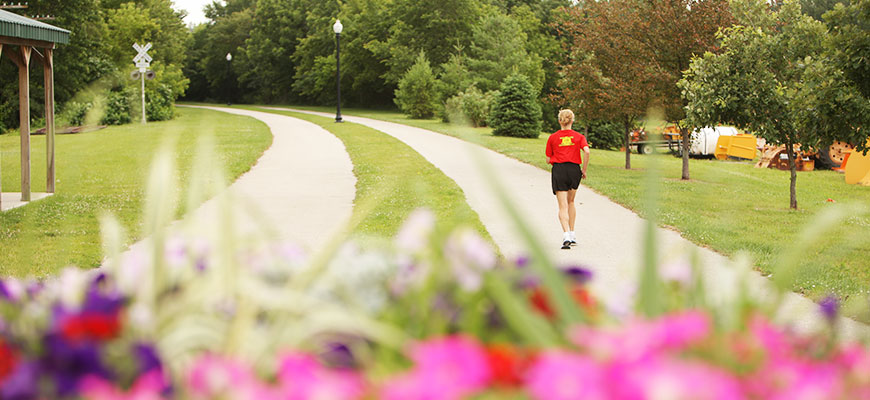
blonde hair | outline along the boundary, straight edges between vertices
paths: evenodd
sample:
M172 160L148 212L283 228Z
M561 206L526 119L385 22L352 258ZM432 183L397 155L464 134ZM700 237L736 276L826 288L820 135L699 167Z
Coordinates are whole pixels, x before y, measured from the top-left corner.
M558 122L562 125L569 125L573 122L575 117L573 112L569 109L563 109L559 111L558 118Z

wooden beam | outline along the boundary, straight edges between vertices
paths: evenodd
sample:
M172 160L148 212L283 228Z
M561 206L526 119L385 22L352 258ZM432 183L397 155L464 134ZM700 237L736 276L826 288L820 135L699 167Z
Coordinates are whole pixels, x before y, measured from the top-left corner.
M45 54L42 58L44 70L45 102L46 142L46 160L47 164L46 175L46 193L55 193L55 115L54 94L53 59L53 49L45 49Z
M29 66L32 47L27 46L19 46L19 54L21 63L19 66L19 103L21 158L21 201L30 201L31 195L30 185L31 181L30 172L30 134L29 85Z
M0 36L0 44L5 44L12 45L54 49L56 47L55 43L51 42L36 40L19 38L7 36Z
M19 54L17 52L13 51L8 51L4 53L14 64L20 68L22 64L22 61Z

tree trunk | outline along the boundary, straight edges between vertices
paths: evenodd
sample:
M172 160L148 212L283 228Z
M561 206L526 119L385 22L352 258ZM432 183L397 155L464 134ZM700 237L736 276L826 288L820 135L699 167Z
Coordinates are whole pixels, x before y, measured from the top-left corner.
M793 144L791 139L786 139L786 149L788 157L789 162L790 176L790 209L797 209L796 190L796 163L795 161L796 157Z
M625 169L631 169L630 156L631 152L630 143L630 124L629 119L626 119L624 123L625 145Z
M682 152L682 180L690 180L689 165L690 138L691 131L688 127L684 126L680 127Z

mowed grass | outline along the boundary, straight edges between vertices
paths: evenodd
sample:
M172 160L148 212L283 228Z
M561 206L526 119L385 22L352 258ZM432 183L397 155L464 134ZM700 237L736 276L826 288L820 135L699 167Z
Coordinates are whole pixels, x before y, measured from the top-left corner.
M760 271L769 274L780 256L795 242L803 231L817 231L813 219L820 211L837 203L854 203L864 207L865 212L852 215L829 231L821 233L810 247L801 249L800 263L793 289L815 299L831 294L846 298L857 296L866 297L870 290L870 215L866 211L870 204L870 187L845 184L842 174L830 171L799 172L797 180L798 211L789 210L789 171L755 168L754 163L697 159L690 160L691 181L681 181L681 159L665 154L647 156L632 154L632 170L624 170L624 152L593 149L586 186L645 217L642 201L645 173L654 161L660 170L659 191L660 211L657 217L661 224L677 229L685 238L729 256L747 251ZM474 142L527 163L549 170L544 153L547 132L535 140L492 136L490 128L474 128L449 124L436 120L412 120L397 112L349 109L346 114L385 120L428 129ZM311 108L321 111L335 111L330 108Z
M55 196L0 214L0 276L50 276L69 264L87 268L99 265L102 255L98 218L105 212L114 214L127 230L132 240L139 239L144 187L151 161L157 151L167 144L174 153L180 176L180 188L185 188L198 139L207 135L213 136L217 155L227 177L234 179L249 169L271 143L272 137L266 125L252 118L207 110L179 108L177 117L173 121L151 122L144 126L137 123L81 134L57 136L56 152L57 178ZM20 191L19 136L0 136L3 192ZM45 136L31 136L32 192L45 192Z
M463 192L455 183L410 147L389 135L362 125L351 123L335 123L334 119L301 113L277 111L251 107L255 110L289 116L312 122L331 132L343 142L353 164L353 171L357 179L352 233L359 235L382 237L391 237L395 235L410 213L417 208L426 207L436 215L438 233L446 233L459 226L468 226L489 240L489 236L476 214L467 203Z

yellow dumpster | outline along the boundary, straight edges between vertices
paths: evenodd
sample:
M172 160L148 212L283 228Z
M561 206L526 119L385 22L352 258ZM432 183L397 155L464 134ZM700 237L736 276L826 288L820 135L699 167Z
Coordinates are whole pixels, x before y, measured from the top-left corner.
M757 141L755 136L747 134L739 134L731 136L720 136L718 139L716 149L714 153L715 159L724 160L730 157L749 159L754 159L756 155L756 145Z
M867 186L870 186L870 152L864 154L856 150L852 150L845 167L845 180L847 184L859 184Z

